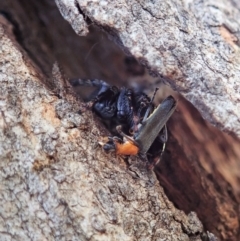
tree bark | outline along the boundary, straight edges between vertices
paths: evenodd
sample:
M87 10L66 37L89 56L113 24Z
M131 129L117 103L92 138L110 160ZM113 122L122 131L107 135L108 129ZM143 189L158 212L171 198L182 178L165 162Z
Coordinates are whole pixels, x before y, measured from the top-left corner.
M86 27L85 22L87 18L93 23L100 26L113 36L113 38L135 57L148 66L155 74L164 76L173 88L181 93L199 110L203 117L221 130L230 131L240 136L240 95L239 80L240 76L239 45L239 33L240 23L238 18L240 11L232 2L222 0L215 3L208 1L180 1L176 0L160 1L101 1L103 2L84 0L55 0L63 16L72 26L77 33L86 33Z
M79 114L77 110L81 109L81 104L67 88L61 75L58 66L54 64L53 73L54 93L46 88L41 83L43 78L47 78L34 65L15 42L8 24L5 19L1 17L0 33L1 59L0 73L1 85L1 130L0 134L1 150L1 193L0 224L1 240L157 240L161 239L178 240L199 240L203 232L203 228L195 213L191 212L187 217L182 211L177 210L167 198L152 171L147 170L143 164L135 160L130 168L119 158L108 158L97 145L99 137L106 134L101 128L96 126L96 121L91 112L87 110Z
M2 0L0 4L1 13L13 24L4 23L4 33L2 38L12 43L8 51L4 50L1 56L1 80L5 80L2 91L4 96L1 108L1 118L3 137L0 141L8 152L1 152L3 159L0 175L4 185L2 203L7 203L1 211L1 233L6 240L45 240L87 239L94 240L156 240L165 238L171 240L184 239L189 240L204 239L204 235L210 240L217 239L210 233L204 233L194 214L190 214L188 220L184 214L174 209L156 182L154 174L147 171L138 160L130 160L130 167L121 159L105 156L97 146L98 138L109 134L96 121L95 117L78 102L72 93L66 92L61 85L63 79L56 66L54 70L55 87L50 79L53 61L58 60L67 77L101 78L120 86L122 80L141 79L153 84L160 80L147 75L143 67L128 60L116 45L107 38L105 33L93 27L94 22L114 37L115 41L123 45L120 32L113 22L103 25L90 14L83 5L70 5L73 10L65 14L66 5L58 4L65 17L75 22L74 29L78 29L78 33L90 32L87 37L78 37L63 20L53 3L46 1L9 1ZM156 169L157 176L169 199L180 209L188 213L195 210L205 228L223 240L239 240L239 202L240 198L239 149L240 139L222 133L205 122L194 107L181 97L163 87L158 92L164 92L162 97L171 93L179 99L178 108L168 125L170 136L166 151L160 164ZM183 70L189 73L187 81L195 77L196 71L192 67L187 70L185 64L172 69L179 68L176 73ZM170 82L175 88L179 88L177 75L164 75L164 80L171 78ZM166 62L174 51L160 48L161 56L166 54ZM139 51L142 60L147 59L147 53ZM179 91L187 96L194 89L185 92L181 87ZM125 49L140 57L124 43ZM161 65L167 71L172 70L170 65ZM199 29L192 28L192 34L198 35ZM192 13L188 23L197 19ZM148 63L148 67L157 72L155 66ZM197 89L198 95L202 94L200 83ZM15 56L22 47L19 59ZM189 11L185 9L184 16L189 16ZM45 88L40 83L45 83L51 90ZM134 36L128 35L125 39L131 40ZM193 222L192 228L188 228L188 222ZM16 220L12 210L17 210ZM108 10L106 16L111 16L112 12ZM202 29L201 19L197 20ZM20 70L27 69L26 75ZM170 23L168 31L173 31ZM137 49L138 39L134 44ZM21 193L22 198L15 198ZM182 224L175 229L175 224ZM196 50L192 47L193 56ZM15 228L9 230L10 225ZM78 114L80 108L82 115ZM175 39L177 46L179 41ZM26 97L27 101L21 101Z
M240 103L239 80L240 74L239 69L239 33L240 23L238 19L240 6L233 2L222 1L215 3L208 1L201 2L189 1L106 1L102 2L82 1L71 1L55 0L64 18L74 27L69 12L77 14L77 10L84 16L81 20L96 24L109 33L118 44L148 67L154 73L163 77L165 82L169 82L170 86L185 96L201 113L202 117L220 129L240 136ZM222 144L209 142L212 149L199 147L198 142L200 138L203 143L209 140L201 134L195 137L172 124L170 130L176 130L172 144L169 148L170 160L174 160L173 165L165 164L165 174L158 176L167 193L178 206L185 210L189 210L193 203L199 214L205 220L204 224L212 229L225 239L230 239L235 236L239 236L239 201L232 193L239 195L238 189L239 183L238 175L233 174L233 170L229 172L231 164L227 165L224 157L232 159L235 167L239 170L239 160L236 156L232 158L224 151ZM192 150L189 150L188 144L182 140L187 133L189 140L194 140ZM188 163L183 163L182 159L192 161L198 159L193 168L187 167ZM176 174L166 178L166 173L171 170ZM183 196L181 191L181 183L188 194ZM186 189L190 179L194 188ZM185 171L188 175L177 174L178 170ZM223 156L219 158L216 152L220 149ZM209 153L214 153L214 158L212 159ZM161 174L163 167L156 172ZM210 127L203 126L208 132ZM196 132L197 124L192 129ZM178 110L185 108L180 105ZM212 128L209 137L214 132ZM176 152L176 143L179 147ZM226 166L228 171L223 171ZM199 177L194 176L199 172ZM189 122L192 118L186 118ZM215 170L215 162L218 165ZM212 197L212 203L208 198ZM185 129L189 130L189 125ZM197 207L196 202L200 203Z

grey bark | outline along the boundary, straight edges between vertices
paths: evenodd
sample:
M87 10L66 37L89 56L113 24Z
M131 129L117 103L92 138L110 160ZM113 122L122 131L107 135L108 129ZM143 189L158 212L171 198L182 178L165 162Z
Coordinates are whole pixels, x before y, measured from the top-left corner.
M240 35L239 4L233 1L186 1L174 0L162 1L158 0L150 1L101 1L79 0L55 0L63 16L72 26L77 33L85 34L87 30L86 21L90 21L106 30L123 47L135 57L148 66L155 74L163 76L170 85L186 97L201 113L204 118L220 129L229 132L234 132L239 138L240 134L240 87L239 83L240 73L239 39Z
M106 156L98 146L98 138L105 134L101 126L97 126L93 114L85 108L74 95L69 91L57 65L53 69L53 88L46 88L41 82L48 82L38 68L31 62L26 54L15 41L11 31L11 25L1 16L0 21L0 79L1 83L0 98L0 181L1 185L0 198L0 232L1 240L145 240L201 240L200 236L203 235L203 226L194 212L187 215L175 208L165 195L153 172L147 170L143 164L137 160L132 159L130 167L120 158ZM213 234L207 233L208 237L215 241ZM79 115L79 109L85 110Z
M193 106L181 97L177 97L179 101L177 110L168 123L169 137L166 150L156 171L160 183L168 197L180 209L188 213L196 211L205 228L225 240L239 241L239 160L240 155L239 148L240 140L222 132L204 122ZM13 25L5 25L5 30L12 27L19 45L25 49L27 54L21 51L24 61L30 72L38 77L39 81L49 84L49 79L45 78L39 70L28 61L29 58L45 73L50 75L53 61L58 60L68 77L101 78L121 86L121 80L130 81L138 76L142 79L153 83L154 79L144 74L143 66L132 67L136 75L127 73L129 65L124 62L125 56L112 42L105 38L105 34L93 27L94 23L84 13L78 5L77 10L84 15L84 26L89 27L90 33L87 37L78 37L72 30L69 24L63 20L54 3L50 1L34 1L24 0L20 1L2 0L0 4L0 12L10 20ZM35 172L42 178L43 174L47 177L44 182L49 183L48 178L55 177L54 169L59 159L59 154L54 151L62 153L62 140L58 140L56 148L49 149L55 153L48 155L47 162L38 159L34 161L30 173ZM84 108L70 95L66 94L62 87L54 87L56 97L50 92L53 98L61 97L62 102L69 104L69 109L73 109L73 113L67 110L59 112L59 105L52 104L60 120L65 119L67 113L75 115L81 108L84 113ZM90 112L85 112L82 116L83 125L79 124L80 131L87 140L83 139L84 146L97 145L98 135L108 135L103 130L94 132L94 138L85 137L92 131L92 127L83 123L92 118L95 122L95 118ZM133 166L128 168L122 160L118 161L104 154L102 162L107 163L108 167L113 168L111 172L115 175L128 175L133 172ZM12 240L23 240L11 233L16 231L15 218L6 219L7 206L4 198L2 207L5 219L1 221L2 231L0 238L12 235ZM19 214L30 212L30 219L24 218L18 231L27 233L38 241L39 236L26 229L31 226L28 220L35 224L39 217L33 217L32 213L23 204L23 211L16 197ZM5 167L13 162L10 154L4 165L4 169L0 169L0 175L5 188L10 186L9 190L19 189L19 185L13 184L11 176ZM63 225L63 230L59 226L63 223L53 226L46 213L47 221L43 220L44 227L50 223L49 227L55 230L53 236L49 235L48 239L62 239L67 238L66 223L71 226L68 221ZM6 132L3 140L1 139L0 145L8 146L8 153L15 149L14 141L6 141L10 135ZM60 169L63 161L58 164L60 174L65 175L66 165L71 164L66 153L64 168ZM9 63L4 56L1 60L2 69L5 75ZM58 200L61 207L68 207L71 201L66 198ZM55 84L59 85L58 80L62 79L56 67L54 73ZM15 82L8 81L9 86L15 86L19 91L23 85L18 85L18 78ZM35 192L31 189L31 198L36 201L36 196L42 198L38 193L38 185ZM133 234L130 238L140 238L134 233L139 231L135 225L130 226ZM115 172L117 164L123 167L125 172ZM109 228L103 235L98 235L96 240L100 238L105 239L108 234ZM138 171L140 179L146 179L147 173L142 173ZM149 208L155 205L154 202L144 199L144 203L150 203ZM2 121L4 130L8 130L8 122ZM78 179L78 175L71 175L71 181L75 185L74 179ZM105 32L113 34L115 30L108 27ZM107 179L108 183L113 182L108 186L114 186L115 179ZM75 236L79 240L82 233L81 229ZM3 120L7 119L2 108L1 116ZM106 170L103 165L104 170L97 170L100 176ZM189 233L185 225L181 225L185 233ZM21 170L25 163L23 161L18 164ZM166 97L165 88L161 88L158 93L163 92ZM91 149L93 153L99 153L100 149ZM7 93L11 89L4 87L3 92ZM49 153L46 147L40 147L44 152ZM215 240L212 235L208 233L208 239ZM114 165L108 166L110 160L114 160ZM66 189L75 191L69 184ZM13 231L5 232L10 227L14 227ZM73 227L67 228L71 230L76 227L76 219ZM62 233L61 237L55 234L55 232ZM9 38L13 39L13 34L8 34ZM5 51L3 55L8 55L10 51ZM26 184L26 178L20 179ZM45 101L38 101L39 106ZM52 175L45 175L47 170ZM42 117L38 114L39 123ZM167 235L168 240L174 237ZM40 144L48 142L44 139ZM76 16L71 19L81 19ZM70 147L67 153L72 153ZM188 235L194 240L194 235ZM136 192L142 190L137 187ZM20 175L16 170L14 174ZM71 219L73 214L69 211ZM81 139L76 142L81 144ZM13 195L11 190L8 195ZM38 93L34 87L34 93ZM134 171L139 170L135 166ZM136 215L131 213L132 218ZM156 236L152 235L153 241ZM38 88L42 86L39 82ZM72 129L76 128L74 123ZM97 174L94 178L98 180ZM88 160L88 153L85 158ZM89 159L92 163L91 155ZM111 189L111 194L115 191ZM6 191L1 192L6 195ZM25 199L20 200L25 203ZM95 233L92 238L96 238ZM13 52L15 48L11 48Z

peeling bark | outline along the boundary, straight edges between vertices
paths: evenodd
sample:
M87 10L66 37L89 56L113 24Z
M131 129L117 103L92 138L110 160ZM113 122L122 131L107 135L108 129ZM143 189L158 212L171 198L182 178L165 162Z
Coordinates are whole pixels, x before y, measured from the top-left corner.
M133 55L157 74L165 77L170 85L186 97L201 113L203 117L221 130L233 132L240 137L240 93L239 80L240 76L239 35L240 22L238 17L240 13L233 3L224 0L216 2L208 1L175 1L171 0L165 1L106 1L72 0L68 1L62 0L55 0L64 18L75 28L75 22L71 21L69 12L75 12L80 9L79 15L83 16L82 21L78 26L83 26L82 32L86 32L83 24L87 17L92 22L100 26L115 38L115 41L119 43Z

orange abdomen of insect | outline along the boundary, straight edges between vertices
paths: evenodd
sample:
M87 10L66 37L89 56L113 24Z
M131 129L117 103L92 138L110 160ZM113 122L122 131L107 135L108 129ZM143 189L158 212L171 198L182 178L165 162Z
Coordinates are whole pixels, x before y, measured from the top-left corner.
M116 154L123 155L137 155L139 151L139 148L131 142L127 141L126 142L122 144L118 143L116 143Z

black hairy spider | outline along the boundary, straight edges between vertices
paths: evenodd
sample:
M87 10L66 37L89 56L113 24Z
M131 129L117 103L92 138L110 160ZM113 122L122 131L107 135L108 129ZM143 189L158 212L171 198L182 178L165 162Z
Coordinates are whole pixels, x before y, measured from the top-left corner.
M92 109L100 118L114 136L115 137L109 137L109 141L103 145L103 149L108 152L113 151L121 155L138 155L149 162L153 166L158 162L163 151L168 138L166 124L167 121L173 113L176 107L176 100L171 96L167 97L156 109L154 106L153 101L156 91L151 99L144 93L138 89L112 86L101 80L85 80L78 79L70 81L73 86L81 85L98 87L94 94L95 97L91 96L92 105Z

